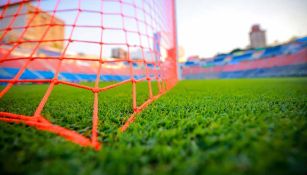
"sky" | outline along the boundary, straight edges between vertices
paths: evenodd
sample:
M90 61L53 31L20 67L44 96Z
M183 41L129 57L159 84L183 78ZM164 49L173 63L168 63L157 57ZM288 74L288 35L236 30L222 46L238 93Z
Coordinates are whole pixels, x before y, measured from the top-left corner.
M284 42L295 36L307 36L307 0L177 0L177 22L178 44L184 48L185 52L185 56L198 55L205 58L212 57L218 53L228 52L236 48L245 48L249 43L249 33L250 29L253 24L260 24L263 29L267 31L267 40L268 44L272 44L276 41L280 42Z

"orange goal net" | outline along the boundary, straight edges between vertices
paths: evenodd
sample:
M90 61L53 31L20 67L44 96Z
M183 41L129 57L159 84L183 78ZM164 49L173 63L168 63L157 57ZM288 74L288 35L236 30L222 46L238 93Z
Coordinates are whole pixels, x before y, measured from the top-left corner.
M131 84L131 107L133 112L120 128L123 132L134 120L136 115L152 102L173 87L177 81L177 52L175 6L175 0L5 0L0 2L0 84L1 88L0 101L15 86L21 86L25 84L44 84L49 85L32 115L18 114L8 111L0 111L0 120L6 122L21 123L54 133L82 146L89 146L99 150L101 143L97 140L100 116L98 111L99 105L99 96L114 88ZM52 123L41 113L57 85L63 85L86 90L93 94L91 133L89 137L83 135L73 130ZM143 101L137 101L137 84L143 82L148 88L148 98ZM158 93L153 93L153 84L157 85ZM112 82L101 88L100 82ZM93 87L82 82L94 82Z

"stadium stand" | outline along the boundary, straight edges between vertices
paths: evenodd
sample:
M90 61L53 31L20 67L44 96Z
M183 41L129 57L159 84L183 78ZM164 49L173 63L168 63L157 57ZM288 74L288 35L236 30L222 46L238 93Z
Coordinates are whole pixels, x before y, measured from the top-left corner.
M246 78L269 77L284 77L307 76L307 36L288 43L281 45L253 50L242 51L226 54L218 55L211 59L202 59L198 61L189 61L181 65L182 75L182 79L204 79L227 78Z
M80 82L82 81L87 82L96 81L96 76L97 64L94 63L82 64L78 62L65 62L59 75L59 80L66 80L72 82ZM32 62L22 75L20 79L51 79L54 75L54 71L56 66L57 60L55 59L49 59L45 60L37 60ZM101 80L106 81L121 81L126 80L130 78L129 64L125 63L116 62L110 63L103 68L103 72L100 77ZM24 60L18 60L14 61L4 62L0 64L0 79L12 79L17 73L24 63ZM144 67L142 64L138 64L134 63L133 66L136 74L134 78L139 79L144 78L145 74ZM57 52L44 49L40 49L36 55L43 54L47 57L55 57L60 54ZM150 64L149 67L149 72L152 73L155 69L154 65ZM6 54L4 51L0 52L0 57ZM14 59L15 55L13 53L10 58ZM5 84L4 82L0 84Z
M181 65L183 79L203 79L226 78L241 78L264 77L304 76L307 76L307 37L300 38L290 43L256 50L241 51L237 53L220 54L213 58L208 60L200 59L201 60L192 59ZM95 81L96 77L95 72L97 64L87 64L87 65L71 63L66 63L58 78L72 82L89 81ZM32 63L26 71L22 74L21 79L49 79L53 77L53 71L56 65L56 60L49 59L44 61L38 60ZM100 78L105 81L121 81L129 79L129 64L125 63L117 63L115 62L105 68ZM0 69L0 79L10 79L14 77L24 62L23 60L16 60L2 63ZM48 57L57 57L61 53L42 48L37 51L37 55L43 54ZM144 77L144 72L142 64L138 64L134 63L133 66L136 72L139 72L134 78L139 79ZM16 57L22 53L26 53L28 52L21 48L16 50ZM153 72L155 68L153 65L148 65L150 72ZM0 50L0 57L5 55L5 50ZM10 57L15 58L14 54Z

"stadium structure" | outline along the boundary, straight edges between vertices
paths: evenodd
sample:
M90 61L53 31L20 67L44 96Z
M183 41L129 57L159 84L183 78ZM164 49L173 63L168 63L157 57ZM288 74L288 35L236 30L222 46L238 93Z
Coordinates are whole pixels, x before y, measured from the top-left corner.
M181 65L183 79L205 79L228 78L246 78L269 77L292 77L307 76L307 37L303 37L288 43L271 47L240 51L224 54L220 54L210 59L190 59Z

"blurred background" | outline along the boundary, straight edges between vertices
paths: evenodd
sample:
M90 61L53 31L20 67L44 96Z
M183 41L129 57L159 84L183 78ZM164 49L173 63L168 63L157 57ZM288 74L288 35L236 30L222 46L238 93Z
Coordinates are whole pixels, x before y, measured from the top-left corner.
M178 27L179 53L179 58L182 74L182 79L201 79L224 78L236 78L302 76L307 76L307 54L306 50L307 46L307 1L303 0L273 0L269 1L263 0L232 0L228 1L224 0L217 1L203 0L199 1L195 0L189 1L177 1Z
M229 1L191 0L187 1L181 0L176 1L177 25L177 47L174 40L174 29L172 23L171 4L166 1L151 1L147 2L124 0L123 2L108 0L104 1L94 0L89 3L83 0L79 1L71 1L67 0L55 1L46 0L40 1L31 1L20 7L20 0L0 1L1 20L0 25L0 55L1 59L14 58L19 61L0 62L0 79L11 79L16 76L19 70L25 62L21 58L37 57L41 58L62 57L66 58L60 71L59 78L70 82L92 81L96 79L96 71L99 64L90 60L101 59L109 61L102 65L104 71L100 79L106 81L120 81L129 79L130 74L128 58L134 60L133 67L136 80L148 76L155 80L166 79L168 72L158 74L162 69L164 63L164 70L175 69L173 64L167 63L170 59L173 50L177 48L179 67L178 76L182 79L248 78L259 77L284 77L307 76L307 1L303 0L233 0ZM32 62L21 76L20 79L49 79L53 77L56 65L56 60L49 59L44 61L38 59ZM43 36L48 25L50 30ZM82 61L73 58L84 58ZM38 9L39 15L34 14ZM51 20L54 12L55 19Z

